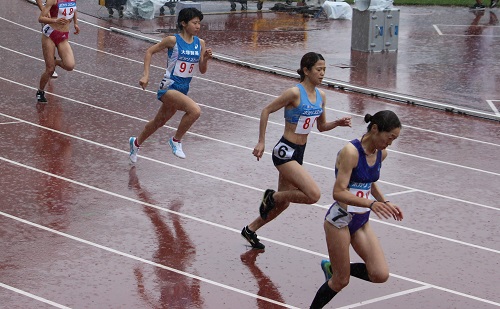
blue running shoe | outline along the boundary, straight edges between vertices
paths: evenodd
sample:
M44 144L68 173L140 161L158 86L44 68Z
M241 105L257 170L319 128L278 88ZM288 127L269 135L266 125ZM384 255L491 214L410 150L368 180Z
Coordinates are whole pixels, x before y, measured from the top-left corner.
M139 149L135 144L136 137L130 137L129 140L130 149L129 158L132 163L136 163L137 161L137 156Z
M327 281L332 277L331 262L328 260L322 260L321 263L321 267L324 273L325 277L325 281Z

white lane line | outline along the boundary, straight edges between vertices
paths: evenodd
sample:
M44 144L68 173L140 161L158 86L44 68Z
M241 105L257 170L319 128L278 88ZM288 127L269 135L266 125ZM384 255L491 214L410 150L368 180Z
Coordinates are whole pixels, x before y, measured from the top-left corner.
M15 121L11 121L9 122L0 122L0 125L17 124L22 122Z
M500 114L499 110L498 110L493 102L494 101L500 101L498 100L486 100L486 101L490 107L496 115L500 115Z
M442 135L455 138L467 140L473 142L477 142L500 147L500 144L496 144L484 141L464 137L445 133L416 127L407 125L403 125L407 128L411 128L435 134ZM208 82L217 84L258 94L260 94L272 97L278 97L275 95L269 94L245 88L238 86L216 81L205 78L198 76L194 76L193 78L202 80ZM143 64L143 62L101 50L88 46L74 42L69 43L98 52L135 63ZM38 33L40 30L33 29L4 18L0 17L0 19L12 23L16 25ZM328 110L332 110L347 114L353 115L359 117L364 117L364 115L359 115L344 111L338 110L331 108L327 107ZM9 50L20 54L29 57L33 58L37 60L43 61L43 59L39 59L22 53L17 51L11 50ZM218 110L235 114L245 117L247 115L236 113L221 109ZM106 30L111 31L110 29L106 28L87 22L87 24L102 28ZM165 68L154 65L150 66L160 69L162 72ZM204 107L217 109L216 108L206 105ZM313 134L320 132L312 132ZM107 81L115 82L111 80ZM255 118L254 116L249 118ZM344 139L340 140L348 141ZM397 151L391 150L395 152Z
M0 160L37 172L56 178L67 181L80 186L129 201L166 212L178 215L185 218L200 222L234 232L239 233L239 230L205 220L151 204L102 189L83 183L60 176L11 160L0 156ZM420 285L427 286L443 291L454 294L459 295L476 300L488 303L495 304L494 302L474 296L424 282L414 279L391 273L390 276L406 281L412 282ZM273 243L296 250L315 255L324 258L328 258L328 255L281 242L259 236L260 238L272 243ZM0 214L27 224L38 227L48 231L53 231L58 234L69 238L78 240L79 238L53 230L29 221L4 213L0 211ZM144 262L149 264L167 269L163 265L144 260ZM95 243L88 242L91 246ZM115 253L120 254L122 252L116 251ZM107 250L105 246L101 249ZM484 249L491 251L488 247ZM188 276L192 276L189 273ZM263 299L259 296L257 297Z
M20 222L57 235L100 249L131 259L163 269L213 285L251 297L259 299L288 308L299 308L264 297L230 286L199 276L173 268L142 258L108 247L62 232L38 224L0 211L0 215Z
M378 183L384 183L398 187L417 191L422 193L456 201L470 204L493 210L500 211L500 209L495 207L481 204L435 193L406 186L381 180L379 180ZM119 112L94 105L48 92L47 93L60 98L79 104L101 110L115 114L144 122L148 122L148 120L143 119ZM218 142L248 150L253 150L253 148L248 147L213 138L203 135L188 131L187 134L195 136L213 141ZM26 88L36 90L36 88L19 83L2 77L0 79L1 80L7 81ZM304 161L304 164L328 170L334 171L335 169ZM6 117L20 121L33 125L38 126L37 124L34 124L15 117L0 113ZM328 209L329 206L325 206L315 204L313 205ZM165 125L164 127L175 130L176 128ZM267 155L272 155L268 152L263 152ZM59 133L64 134L63 132L57 131ZM76 138L78 137L70 135Z
M265 190L234 181L196 171L186 168L174 165L158 160L150 158L145 156L141 156L143 159L195 174L199 176L203 176L249 189L262 192ZM500 251L493 249L476 245L445 237L429 233L375 219L370 219L374 222L381 223L393 227L398 228L436 238L487 251L495 253L500 253ZM92 189L121 198L127 199L134 202L138 202L137 200L133 199L101 189L60 176L37 169L33 167L16 162L0 156L0 159L25 168L35 171L70 182ZM103 144L92 141L63 132L19 119L20 121L33 126L73 138L115 151L128 154L128 151L119 149ZM305 252L315 254L319 256L326 257L325 255L306 249L262 237L259 238ZM239 233L241 231L231 228L198 218L189 216L189 218L195 220L219 227ZM311 205L322 208L329 207L317 204L313 204ZM1 113L0 114L6 117L16 118ZM149 206L157 207L151 204L146 204ZM181 213L173 212L172 213L181 215ZM145 204L139 201L141 204ZM160 207L159 209L164 209Z
M36 300L53 306L58 308L65 309L71 309L71 308L46 299L36 295L30 293L0 282L0 287L4 288L31 298Z
M421 286L423 287L419 287L391 294L390 294L384 296L371 299L357 303L348 305L346 306L335 308L338 309L346 309L359 307L367 305L381 301L383 301L405 295L417 292L431 288L433 287L429 286Z
M497 176L500 176L500 173L485 170L467 166L421 156L403 152L395 150L389 149L390 152L393 153L404 155L424 160L426 160L442 164L470 170L489 174ZM75 69L72 71L78 73L88 76L102 80L138 90L143 91L141 87L137 86L133 86L89 73L88 73ZM220 111L247 118L253 119L259 121L259 118L222 109L209 106L204 104L198 103L201 106L219 111ZM311 134L344 141L346 142L350 140L347 139L334 136L324 133L320 132L312 131ZM43 60L11 49L0 45L0 47L11 52L17 53L26 57L34 59L39 61L43 61ZM271 121L268 121L268 123L283 127L284 124ZM155 92L149 90L145 90L146 92L155 93ZM95 107L95 106L87 103L87 106ZM16 82L7 79L1 78L7 81ZM46 91L46 93L51 94L51 93ZM27 88L33 88L32 86ZM205 138L205 136L199 135ZM102 109L108 111L110 110Z
M437 25L434 24L433 26L436 31L438 34L438 35L442 36L443 34L440 30Z

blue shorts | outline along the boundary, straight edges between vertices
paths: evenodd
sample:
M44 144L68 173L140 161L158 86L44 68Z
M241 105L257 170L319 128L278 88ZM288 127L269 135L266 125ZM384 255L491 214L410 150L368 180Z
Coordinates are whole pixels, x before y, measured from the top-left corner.
M189 90L189 84L185 84L173 83L172 84L164 88L160 88L157 92L157 99L161 101L161 97L169 90L171 89L176 90L186 95L188 95L187 94Z
M272 155L272 159L275 166L281 165L288 162L293 161L297 161L301 165L303 164L303 160L306 144L302 145L297 145L288 141L283 136L278 143L277 143L273 149Z

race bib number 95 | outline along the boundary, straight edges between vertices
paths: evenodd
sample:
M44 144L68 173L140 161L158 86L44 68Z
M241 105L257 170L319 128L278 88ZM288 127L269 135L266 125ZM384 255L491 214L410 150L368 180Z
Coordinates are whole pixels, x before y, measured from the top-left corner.
M194 76L194 72L198 65L197 63L194 63L182 61L177 61L174 69L174 73L172 73L176 76L187 78Z

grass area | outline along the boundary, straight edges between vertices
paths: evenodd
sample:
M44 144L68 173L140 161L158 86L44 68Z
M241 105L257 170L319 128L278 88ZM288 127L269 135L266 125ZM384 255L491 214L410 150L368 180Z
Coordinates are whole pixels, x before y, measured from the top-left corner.
M476 0L394 0L394 6L407 5L411 5L420 6L418 5L427 6L470 6L474 4ZM354 0L346 0L347 3L354 4ZM484 1L482 2L486 2L488 1Z

